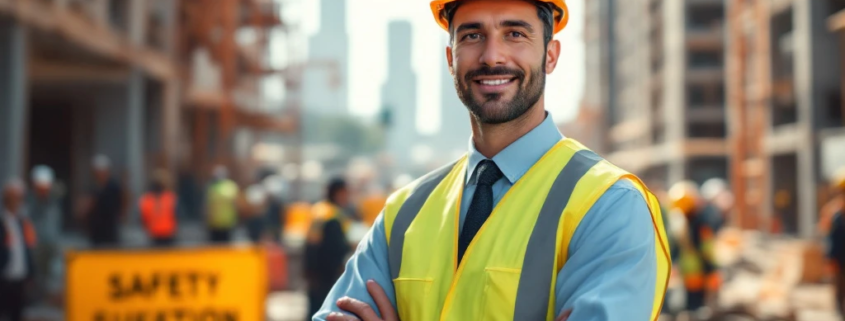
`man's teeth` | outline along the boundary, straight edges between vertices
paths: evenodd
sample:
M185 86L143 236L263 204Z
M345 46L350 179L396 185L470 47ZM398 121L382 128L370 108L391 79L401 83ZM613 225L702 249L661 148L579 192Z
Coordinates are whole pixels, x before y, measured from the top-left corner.
M481 83L484 85L491 85L489 86L501 85L510 82L510 80L508 79L501 79L497 80L481 80Z

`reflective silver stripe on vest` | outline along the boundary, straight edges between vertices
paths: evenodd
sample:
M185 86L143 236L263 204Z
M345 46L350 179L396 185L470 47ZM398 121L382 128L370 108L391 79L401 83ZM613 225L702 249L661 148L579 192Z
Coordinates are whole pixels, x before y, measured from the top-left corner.
M389 259L389 263L392 279L398 278L400 270L403 252L405 233L412 222L432 192L451 171L458 162L454 162L450 164L432 172L419 183L401 206L393 222L388 250Z
M547 196L534 227L528 243L520 276L513 320L521 321L526 320L546 320L550 297L552 278L556 262L556 239L560 218L579 180L596 164L602 159L590 150L582 150L575 153L556 178Z

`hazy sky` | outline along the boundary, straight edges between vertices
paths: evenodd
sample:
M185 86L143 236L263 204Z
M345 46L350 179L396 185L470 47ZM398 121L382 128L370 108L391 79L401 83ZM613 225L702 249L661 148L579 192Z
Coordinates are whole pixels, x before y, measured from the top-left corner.
M349 81L349 103L354 113L362 116L375 114L380 105L380 90L387 75L387 25L392 20L410 20L414 29L413 56L413 67L418 77L418 110L417 127L423 133L435 132L439 127L439 113L441 68L446 68L443 38L444 31L437 26L432 17L428 0L347 0L347 28L350 39L350 78L355 81ZM583 21L583 0L568 0L567 4L573 14L566 29L555 36L562 44L562 54L556 70L547 78L546 97L546 108L551 111L557 122L565 121L575 116L582 95L584 79L584 47L582 39ZM309 36L318 31L320 20L320 0L301 0L295 11L301 11L302 30Z

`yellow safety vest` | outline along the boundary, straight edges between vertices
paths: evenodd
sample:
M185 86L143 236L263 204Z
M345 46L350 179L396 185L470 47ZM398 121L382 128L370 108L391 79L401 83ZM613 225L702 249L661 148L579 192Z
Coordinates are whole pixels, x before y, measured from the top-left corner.
M327 201L322 201L312 205L312 217L306 238L308 242L314 243L319 242L323 239L323 227L326 222L336 219L340 222L342 229L345 234L348 231L351 224L350 220L341 213L341 209L337 206Z
M563 139L547 152L502 198L468 247L461 263L457 264L458 219L467 163L466 155L454 163L428 174L394 193L387 202L384 215L390 266L400 319L411 321L460 320L554 320L555 286L557 274L566 262L570 241L579 223L599 197L618 180L629 178L647 201L654 227L657 258L656 283L651 320L656 320L663 302L671 266L666 237L658 201L638 178L614 166L574 140Z

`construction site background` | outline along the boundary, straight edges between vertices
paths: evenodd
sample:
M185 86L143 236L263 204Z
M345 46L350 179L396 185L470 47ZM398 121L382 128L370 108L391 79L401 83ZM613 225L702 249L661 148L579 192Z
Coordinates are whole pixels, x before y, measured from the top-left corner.
M417 75L410 60L414 31L409 21L393 21L383 30L388 36L388 75L381 92L382 106L375 117L363 118L349 113L350 58L346 0L320 0L320 30L309 38L303 29L302 0L0 0L0 183L15 177L27 179L38 164L51 167L61 199L61 233L54 271L59 279L50 298L35 300L26 312L27 320L61 320L65 318L64 253L92 248L78 214L93 183L92 158L105 156L130 205L120 229L119 251L147 248L152 244L134 207L158 171L168 172L180 203L176 247L201 248L209 245L202 205L217 168L226 168L247 204L254 193L277 196L284 208L269 213L281 221L267 261L271 271L265 314L268 320L305 320L307 305L301 268L303 245L314 215L312 205L325 197L325 183L332 177L348 179L356 222L347 236L354 245L378 215L390 191L464 153L470 135L468 114L455 95L451 75L441 65L441 105L417 107ZM762 320L837 320L831 273L824 255L827 226L839 203L829 180L845 164L845 0L578 0L578 21L583 21L584 95L576 117L559 123L560 130L623 168L640 176L660 197L673 184L687 179L700 184L712 178L725 178L736 202L728 215L728 226L718 236L717 257L724 281L715 304L717 312L739 311ZM416 109L440 108L440 132L423 136L415 130ZM246 218L240 219L230 245L257 244ZM669 312L683 307L682 284L675 276L667 302Z

